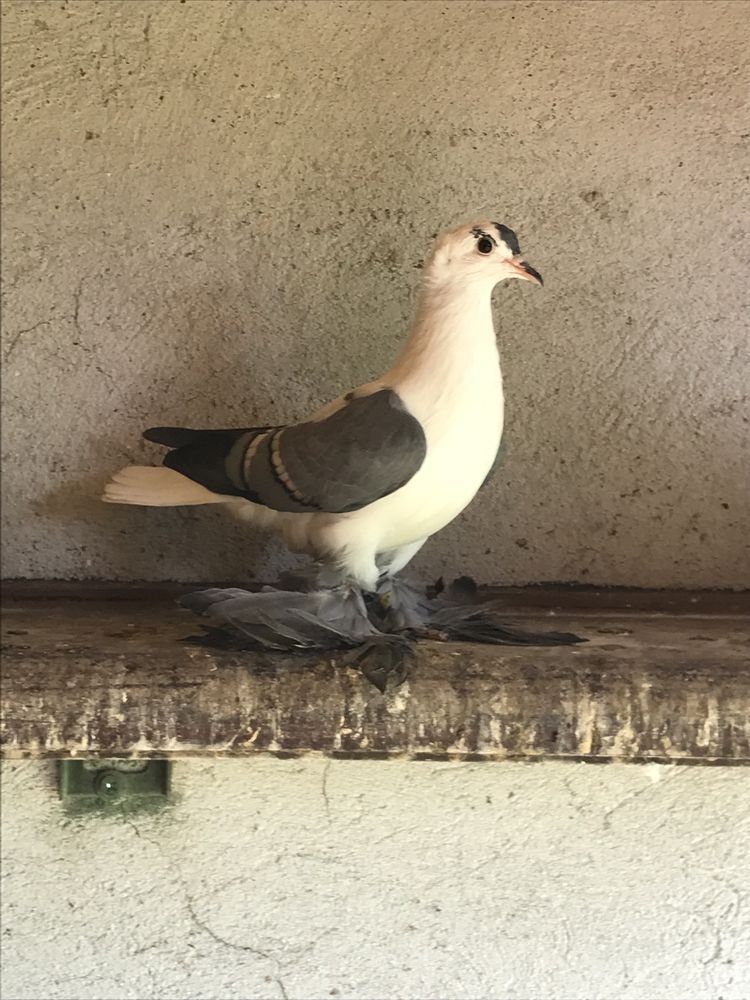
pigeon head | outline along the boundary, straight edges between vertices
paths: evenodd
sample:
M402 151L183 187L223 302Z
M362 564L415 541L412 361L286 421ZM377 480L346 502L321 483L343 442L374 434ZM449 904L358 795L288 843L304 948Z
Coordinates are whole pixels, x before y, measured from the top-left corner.
M503 279L517 278L543 285L542 276L522 256L516 233L504 224L488 221L479 221L465 224L438 236L427 273L434 281L469 280L493 286Z

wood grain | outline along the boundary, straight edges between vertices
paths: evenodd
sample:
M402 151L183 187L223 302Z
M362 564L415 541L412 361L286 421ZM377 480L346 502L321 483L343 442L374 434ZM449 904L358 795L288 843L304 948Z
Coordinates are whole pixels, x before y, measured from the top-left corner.
M155 592L148 600L76 600L51 596L44 600L18 596L4 605L3 619L2 753L7 757L247 755L262 752L293 755L314 752L340 756L481 759L565 757L595 761L622 760L710 763L750 763L750 619L743 613L670 614L615 609L542 611L537 591L534 606L524 610L519 599L509 609L509 623L574 631L590 639L583 647L519 648L421 642L415 664L407 684L381 695L356 670L336 663L336 657L211 650L182 641L198 631L195 618Z

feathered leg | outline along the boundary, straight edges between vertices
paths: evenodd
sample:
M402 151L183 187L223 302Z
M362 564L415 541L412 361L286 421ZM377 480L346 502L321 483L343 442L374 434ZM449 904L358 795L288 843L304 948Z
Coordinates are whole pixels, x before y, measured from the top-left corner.
M461 577L434 598L429 598L426 593L397 579L388 578L381 586L379 603L376 607L379 627L386 632L410 632L449 641L460 641L504 645L549 646L577 644L586 641L575 634L564 632L535 632L508 625L505 614L496 602L481 602L475 582L468 577Z
M235 588L205 590L186 595L179 603L210 620L203 636L190 638L203 644L236 648L260 647L273 650L348 650L343 661L356 666L382 692L391 678L397 685L407 678L416 637L502 645L551 646L577 644L586 640L567 632L531 632L507 624L502 610L494 602L480 602L475 584L468 578L461 578L435 597L391 577L385 578L376 594L366 594L358 587L343 583L322 587L316 577L304 573L286 581L300 589L284 590L267 587L257 593Z
M424 592L396 576L411 560L422 547L427 539L423 539L383 554L377 561L381 574L377 590L377 598L369 603L370 614L384 632L394 633L409 631L418 632L428 628L431 611L431 603Z
M276 650L348 648L379 632L370 622L360 591L341 585L333 588L304 591L285 591L267 587L257 593L236 588L212 589L188 594L180 599L180 604L243 637L250 643Z
M213 589L191 593L180 599L181 605L207 618L215 624L206 628L203 637L190 637L201 644L236 648L261 647L273 650L351 650L343 661L357 666L379 690L384 691L390 676L400 683L405 679L413 643L408 636L383 633L369 617L362 591L349 585L342 584L329 588L289 591L267 587L257 593L235 588Z
M571 645L587 641L572 633L551 631L547 632L529 631L507 624L507 615L497 601L482 601L476 584L472 578L464 576L457 579L447 588L438 593L433 602L429 625L450 640L502 645L546 646Z

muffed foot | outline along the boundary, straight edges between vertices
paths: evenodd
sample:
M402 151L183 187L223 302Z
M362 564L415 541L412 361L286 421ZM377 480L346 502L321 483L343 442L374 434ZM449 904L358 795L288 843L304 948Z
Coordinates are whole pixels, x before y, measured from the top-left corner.
M211 624L205 625L203 636L190 636L187 641L214 647L238 650L260 647L280 651L307 650L348 650L341 662L358 668L369 681L383 693L389 680L398 685L406 679L413 654L413 643L404 636L383 634L371 621L361 591L350 587L341 586L333 588L305 591L283 591L268 587L256 593L239 589L212 589L189 594L179 599L181 605L207 618Z
M430 628L436 631L447 641L462 641L489 644L525 646L548 646L571 645L588 641L572 633L551 631L547 632L529 631L504 623L505 613L493 602L481 602L475 582L468 577L460 577L434 599L430 619Z
M381 631L392 634L407 632L419 633L428 628L435 603L429 599L424 591L417 588L396 578L387 578L379 587L376 595L372 595L368 603L368 610L372 619Z
M378 632L368 617L362 594L354 588L340 587L308 591L284 591L268 587L258 592L232 588L204 590L186 595L178 602L183 606L212 621L202 642L240 648L253 645L275 650L352 648Z
M364 596L359 589L346 585L287 591L267 587L257 592L235 589L210 589L186 595L178 603L208 619L203 635L186 640L220 648L242 649L260 647L271 650L349 650L342 662L355 666L382 692L390 680L399 685L407 678L414 654L414 638L523 646L547 646L570 645L587 641L573 633L527 631L503 622L504 612L493 603L481 603L475 587L469 587L463 578L432 598L407 584L389 579L378 594Z
M569 645L587 641L573 634L565 632L539 632L527 631L504 622L505 615L501 608L491 602L483 602L475 582L469 577L460 577L445 588L440 580L430 594L398 579L388 578L381 585L377 593L366 598L368 612L371 620L382 633L413 636L444 641L461 641L487 644L541 646Z
M408 677L414 658L414 642L405 636L380 634L370 637L363 643L349 652L342 658L342 662L348 665L357 667L362 673L382 694L390 681L396 686L402 684Z
M461 641L487 644L537 646L555 646L581 643L587 640L572 633L551 631L547 632L534 632L503 624L497 609L477 607L447 608L435 613L431 620L431 627L448 641Z

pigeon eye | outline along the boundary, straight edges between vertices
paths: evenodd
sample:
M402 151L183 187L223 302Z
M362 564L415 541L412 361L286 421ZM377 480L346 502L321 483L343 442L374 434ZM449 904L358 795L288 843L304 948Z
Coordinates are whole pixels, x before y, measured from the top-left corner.
M483 237L478 240L477 248L480 254L486 255L490 254L494 247L494 245L491 239L487 237Z

